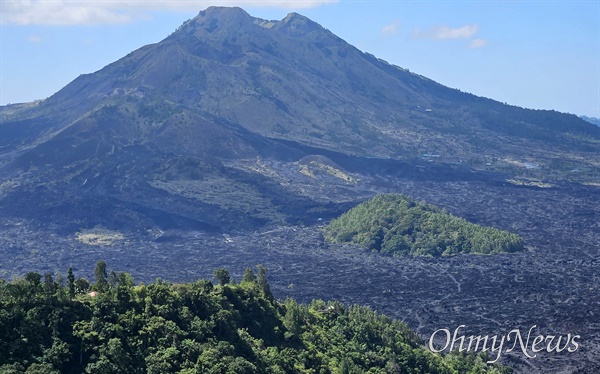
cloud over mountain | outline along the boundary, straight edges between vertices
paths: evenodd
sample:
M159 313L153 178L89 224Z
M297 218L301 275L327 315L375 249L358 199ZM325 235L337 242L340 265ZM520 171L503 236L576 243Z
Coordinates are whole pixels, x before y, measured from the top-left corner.
M380 31L381 33L389 35L394 34L396 34L398 32L400 21L396 19L397 20L394 20L390 23L382 27Z
M479 31L479 27L476 23L471 25L466 25L454 28L447 26L438 26L434 27L424 30L419 29L415 29L413 35L418 38L424 38L442 40L468 38L472 37Z

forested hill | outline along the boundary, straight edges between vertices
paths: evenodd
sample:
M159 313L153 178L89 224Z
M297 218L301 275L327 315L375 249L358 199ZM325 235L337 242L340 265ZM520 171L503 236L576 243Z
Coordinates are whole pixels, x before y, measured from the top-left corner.
M70 268L66 279L30 273L23 278L9 282L0 280L0 373L143 373L160 374L173 373L234 374L257 373L507 373L510 369L485 365L485 356L443 355L432 354L406 325L361 306L348 307L336 302L313 301L310 305L301 305L292 300L277 303L269 290L265 268L258 266L258 275L248 268L239 284L234 284L225 268L214 271L219 284L215 286L206 279L195 283L171 284L160 280L148 285L135 285L132 277L126 273L107 275L106 266L101 260L96 267L96 280L92 286L85 278L76 280Z
M468 253L490 254L521 251L525 249L521 237L515 234L489 227L485 227L471 223L459 217L454 216L433 205L415 201L408 197L400 194L376 195L370 200L358 205L331 222L325 229L325 238L331 242L342 243L354 243L373 250L398 256L413 255L439 256Z

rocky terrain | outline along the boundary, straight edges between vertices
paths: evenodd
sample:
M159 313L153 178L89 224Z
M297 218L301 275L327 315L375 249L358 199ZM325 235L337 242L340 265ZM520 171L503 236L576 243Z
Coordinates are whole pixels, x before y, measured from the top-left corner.
M564 183L548 188L520 186L496 180L484 181L437 181L376 175L367 185L365 180L331 192L343 200L348 190L356 189L356 195L392 191L407 193L418 199L426 199L475 222L513 231L523 236L529 248L527 253L492 256L463 255L437 259L388 257L351 246L328 245L323 241L320 228L327 218L302 226L270 226L260 230L223 233L179 230L153 231L144 236L129 235L105 229L82 230L78 235L64 236L26 220L3 220L0 270L6 279L30 271L64 272L68 266L74 266L78 275L92 278L94 262L102 258L117 270L130 272L138 279L150 281L158 277L172 281L188 281L203 277L210 278L214 269L223 266L230 269L234 278L239 280L245 267L261 263L267 266L274 293L279 298L290 296L306 301L316 298L363 304L405 321L426 339L434 331L441 328L453 329L464 323L469 334L504 334L515 328L525 331L536 324L540 333L557 335L576 334L581 336L580 349L573 353L547 353L533 359L526 359L518 352L502 359L520 372L593 373L599 369L600 329L598 318L600 311L600 249L598 187ZM319 191L319 184L326 181L309 177L304 185L294 182L295 187L304 191Z
M159 277L173 282L211 276L213 269L225 266L239 279L244 268L261 262L268 267L276 297L294 296L304 301L318 298L365 304L401 319L426 338L435 330L464 324L476 334L504 334L515 327L527 330L534 324L548 334L581 334L581 348L573 353L549 354L528 361L517 355L506 359L521 372L599 372L599 332L600 185L599 128L573 115L514 107L451 89L360 51L309 19L294 13L279 21L260 20L237 8L208 8L161 42L143 47L95 73L83 75L45 101L0 107L0 277L9 278L30 272L64 272L71 265L78 276L92 277L94 263L102 258L113 268L147 281ZM525 253L496 256L459 256L437 259L384 257L355 247L326 245L318 227L357 204L379 193L400 192L439 206L470 221L520 234L529 250Z

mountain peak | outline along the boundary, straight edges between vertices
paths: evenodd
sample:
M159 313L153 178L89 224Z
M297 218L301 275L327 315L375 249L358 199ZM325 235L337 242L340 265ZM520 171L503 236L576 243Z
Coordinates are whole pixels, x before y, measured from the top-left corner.
M292 13L288 13L288 15L281 21L284 22L297 21L301 21L306 20L310 22L314 22L307 17L295 12L290 12Z
M244 33L253 33L250 31L252 26L259 26L266 29L272 29L281 31L288 35L295 36L303 36L310 33L324 31L325 29L321 26L307 17L294 12L290 13L281 20L269 20L253 17L240 7L211 6L200 12L197 16L183 24L177 31L184 31L185 34L200 32L198 35L204 35L211 34L224 35Z
M307 17L294 12L287 15L284 19L279 22L279 28L289 31L293 34L298 35L305 34L309 32L323 30L321 26Z
M204 10L199 12L198 16L193 19L192 22L199 25L210 33L218 28L238 28L244 25L248 25L253 23L254 18L241 8L237 7L229 7L211 6Z
M208 18L213 17L227 18L240 17L245 17L252 18L246 11L239 7L210 6L204 10L199 12L199 16L203 16Z

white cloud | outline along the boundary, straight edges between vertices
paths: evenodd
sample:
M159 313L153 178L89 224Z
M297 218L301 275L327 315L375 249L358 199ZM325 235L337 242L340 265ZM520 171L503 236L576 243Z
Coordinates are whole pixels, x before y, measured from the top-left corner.
M399 20L395 20L391 23L389 24L384 26L380 31L384 34L395 34L398 32L399 26Z
M2 0L0 11L0 24L11 24L30 25L34 24L51 25L104 24L125 23L130 21L141 12L152 10L199 11L210 6L272 7L288 9L300 9L317 7L324 4L337 2L339 0L298 0L294 1L272 0L263 1L255 0L219 0L215 1L197 0L125 0L121 1L117 0Z
M4 4L1 11L1 24L11 24L30 25L34 24L53 25L88 24L122 23L130 21L130 16L115 11L106 6L105 2L90 2L63 0L5 0Z
M479 26L475 24L471 25L466 25L459 27L453 28L446 26L439 26L426 30L415 29L413 33L414 36L420 38L428 38L432 39L443 40L465 38L469 38L475 35L479 29Z
M38 35L32 35L28 36L27 40L32 43L39 43L43 42L43 38Z
M461 27L457 28L442 27L436 30L436 34L435 35L436 39L443 39L441 40L447 39L468 38L473 36L478 31L479 27L476 25L466 25Z
M474 49L479 48L485 47L487 44L487 40L479 38L477 38L470 41L469 47Z

